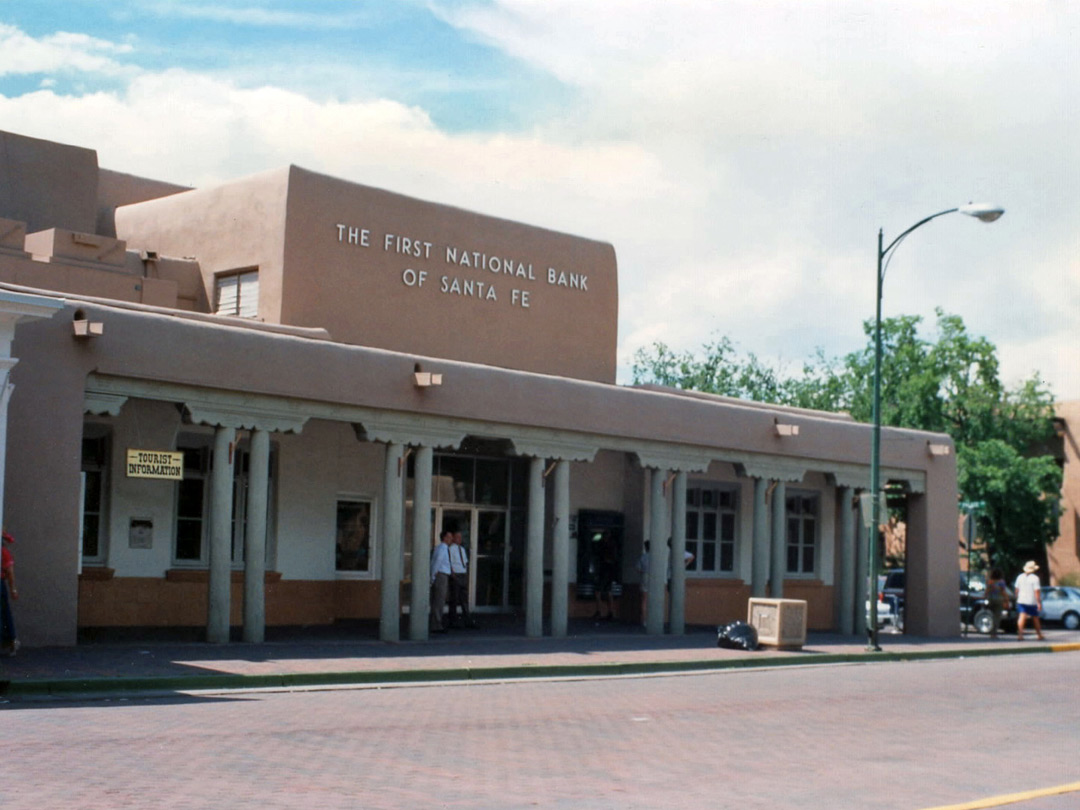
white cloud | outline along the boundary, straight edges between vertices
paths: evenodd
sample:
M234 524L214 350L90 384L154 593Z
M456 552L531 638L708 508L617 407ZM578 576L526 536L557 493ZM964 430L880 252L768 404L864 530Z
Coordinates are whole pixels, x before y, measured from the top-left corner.
M519 215L552 227L577 230L579 222L575 211L585 204L602 207L612 200L629 207L665 188L660 168L649 154L633 144L612 142L567 147L530 135L451 136L437 129L424 111L385 99L360 102L317 102L295 92L271 87L247 89L217 78L176 70L145 74L132 80L124 93L102 92L81 96L61 95L48 90L0 100L0 126L42 137L70 140L68 133L78 130L80 143L97 148L102 166L191 185L207 185L291 163L354 180L506 216Z
M37 73L62 73L85 72L115 76L132 74L133 69L113 59L112 55L129 53L132 46L107 41L77 33L60 32L44 37L35 39L14 26L0 23L0 76Z

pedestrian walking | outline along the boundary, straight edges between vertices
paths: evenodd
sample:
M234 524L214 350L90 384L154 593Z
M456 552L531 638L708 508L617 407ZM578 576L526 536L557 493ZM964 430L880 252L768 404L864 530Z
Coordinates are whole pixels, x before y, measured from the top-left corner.
M1009 609L1009 595L1007 587L1003 579L1002 571L998 568L993 568L990 573L986 586L986 596L992 617L990 636L993 640L997 638L1003 612Z
M1016 579L1014 588L1015 592L1018 612L1017 633L1018 640L1022 641L1027 618L1032 617L1038 640L1043 640L1040 616L1042 606L1040 581L1036 573L1040 568L1035 561L1029 561L1023 566L1023 571Z

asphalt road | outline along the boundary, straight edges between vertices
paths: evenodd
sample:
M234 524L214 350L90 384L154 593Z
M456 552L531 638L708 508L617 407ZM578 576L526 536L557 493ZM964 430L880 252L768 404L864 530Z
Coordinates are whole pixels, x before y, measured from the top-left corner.
M1080 653L722 672L713 674L578 681L544 681L92 702L11 704L0 711L0 805L6 810L76 808L530 808L870 808L920 810L1080 781L1077 714ZM1080 791L1007 805L1020 810L1060 810L1080 806Z

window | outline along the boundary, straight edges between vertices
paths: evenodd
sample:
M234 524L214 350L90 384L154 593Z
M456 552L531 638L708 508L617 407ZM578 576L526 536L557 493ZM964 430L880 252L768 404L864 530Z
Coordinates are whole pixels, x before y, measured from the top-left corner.
M819 499L817 495L807 495L795 493L787 495L786 502L787 532L786 545L787 554L786 572L790 574L815 574L819 511Z
M337 504L336 537L336 568L337 572L372 573L371 525L372 511L372 504L371 500L347 499L338 499Z
M207 541L210 519L212 449L206 444L197 444L202 437L188 437L188 445L178 444L178 449L184 453L184 479L178 483L176 514L175 548L174 559L179 564L208 564L208 546ZM247 503L250 453L245 449L237 448L234 457L234 472L231 551L233 565L242 565L244 558L244 545L247 527ZM269 549L274 499L270 496L267 523L267 545ZM273 493L273 476L275 453L272 447L270 465L270 492Z
M686 550L693 554L695 558L687 568L689 572L706 573L729 573L734 571L735 561L737 501L735 489L703 485L687 487L686 522Z
M108 441L106 436L84 436L82 443L82 460L81 467L84 483L82 521L82 556L85 563L104 563L105 551L104 547L106 474L108 463Z
M184 478L178 485L175 557L178 562L197 562L203 560L203 539L208 518L208 486L210 449L206 447L182 447L178 447L184 453Z
M258 318L259 283L258 270L248 270L216 276L216 298L215 315L229 315L247 318Z

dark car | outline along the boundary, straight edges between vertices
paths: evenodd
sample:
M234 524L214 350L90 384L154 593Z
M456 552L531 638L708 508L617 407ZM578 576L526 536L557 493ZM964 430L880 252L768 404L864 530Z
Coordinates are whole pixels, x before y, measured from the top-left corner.
M966 576L962 574L959 581L960 595L960 616L962 625L970 625L977 633L988 634L992 631L993 617L989 603L985 593L986 587L983 578L972 576L969 582ZM1002 612L999 628L1010 632L1016 629L1017 615L1012 591L1008 588L1009 607Z

